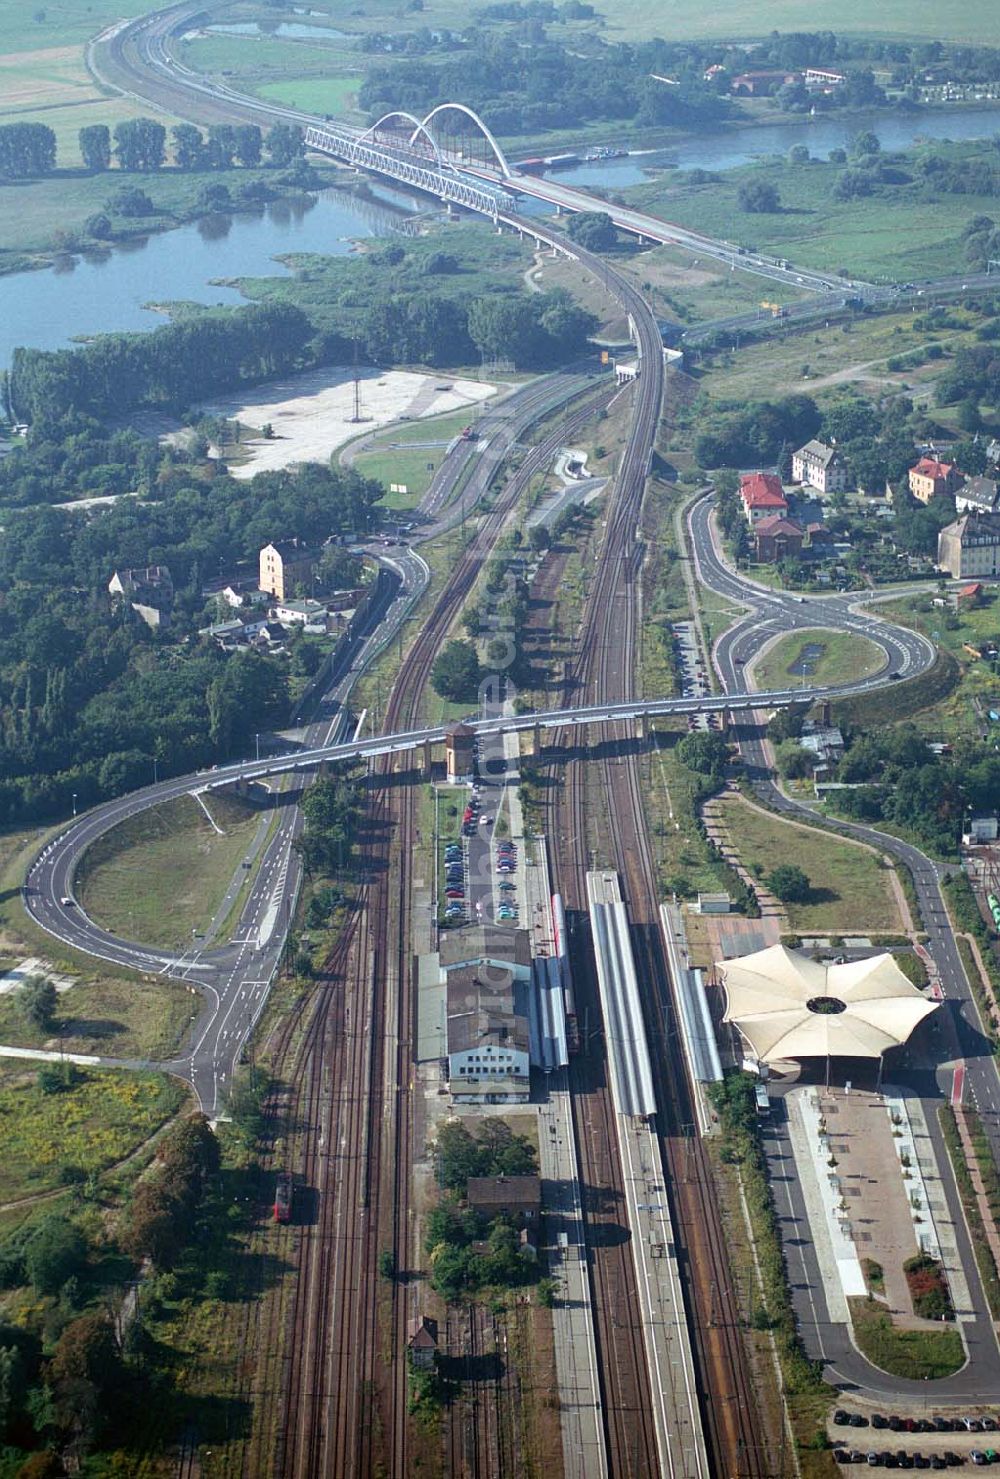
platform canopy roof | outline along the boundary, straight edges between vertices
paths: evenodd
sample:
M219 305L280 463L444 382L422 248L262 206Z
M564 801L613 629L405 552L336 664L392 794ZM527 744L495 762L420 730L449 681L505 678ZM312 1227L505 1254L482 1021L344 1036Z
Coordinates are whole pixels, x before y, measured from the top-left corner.
M840 964L824 964L780 945L716 964L727 993L726 1021L734 1022L761 1062L828 1056L878 1058L886 1049L905 1043L917 1025L936 1007L904 975L890 953Z

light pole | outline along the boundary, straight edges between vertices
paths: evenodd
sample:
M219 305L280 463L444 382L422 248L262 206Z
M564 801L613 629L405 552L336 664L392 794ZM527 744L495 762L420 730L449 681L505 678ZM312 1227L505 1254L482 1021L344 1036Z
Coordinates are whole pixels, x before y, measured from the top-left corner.
M73 792L72 795L72 814L75 818L77 814L77 793Z
M258 731L255 736L256 742L256 759L259 763L260 755L260 747L259 745L260 735Z

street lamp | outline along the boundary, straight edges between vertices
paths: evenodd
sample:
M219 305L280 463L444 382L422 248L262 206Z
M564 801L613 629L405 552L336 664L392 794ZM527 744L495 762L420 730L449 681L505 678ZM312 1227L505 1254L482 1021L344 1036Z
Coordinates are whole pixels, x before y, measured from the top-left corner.
M255 736L256 742L256 759L259 763L260 755L260 749L259 745L260 735L258 731Z
M77 814L77 793L73 792L72 795L72 814L75 818Z

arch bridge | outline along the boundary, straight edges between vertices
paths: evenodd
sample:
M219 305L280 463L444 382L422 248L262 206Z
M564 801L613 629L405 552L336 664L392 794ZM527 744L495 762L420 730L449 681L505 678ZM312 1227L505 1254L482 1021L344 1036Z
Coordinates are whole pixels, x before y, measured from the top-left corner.
M459 206L484 214L496 224L513 206L512 196L504 185L513 178L510 166L496 138L475 112L462 104L446 103L436 106L422 120L404 110L393 110L361 133L333 122L308 126L305 131L305 146L341 159L355 168L364 169L441 198L446 204Z

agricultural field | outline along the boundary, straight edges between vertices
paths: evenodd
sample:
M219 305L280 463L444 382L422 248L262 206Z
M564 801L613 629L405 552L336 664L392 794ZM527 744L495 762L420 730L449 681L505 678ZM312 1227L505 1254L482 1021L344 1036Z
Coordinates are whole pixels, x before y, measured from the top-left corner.
M725 171L705 184L690 184L683 174L668 174L622 192L631 204L669 220L733 243L789 257L796 265L846 273L851 277L904 279L942 275L963 270L962 227L974 217L995 209L991 196L948 195L946 211L908 185L884 186L884 193L842 202L832 194L842 168L819 159L797 164L778 160ZM748 213L739 206L739 186L750 180L776 186L783 207L774 213Z
M166 1121L181 1109L187 1092L179 1082L161 1074L53 1065L43 1070L4 1060L0 1065L0 1119L4 1126L4 1201L13 1201L65 1185L67 1169L84 1176L105 1170L130 1155Z
M753 669L756 686L762 689L787 687L803 680L801 666L805 649L822 649L804 654L810 669L808 679L810 684L820 686L841 684L865 678L879 671L885 664L885 656L881 648L866 638L827 630L808 630L789 634L770 647L754 665Z
M190 944L193 933L206 931L254 840L263 813L234 799L212 795L204 798L222 832L216 832L194 798L188 796L148 809L104 835L86 852L77 880L77 893L81 904L95 921L107 929L148 945L174 949Z
M891 887L890 874L872 851L813 828L786 822L731 794L721 805L730 837L737 843L741 861L755 880L761 880L779 864L800 866L811 882L811 898L803 903L785 905L793 931L805 933L897 933L901 928L900 913Z

